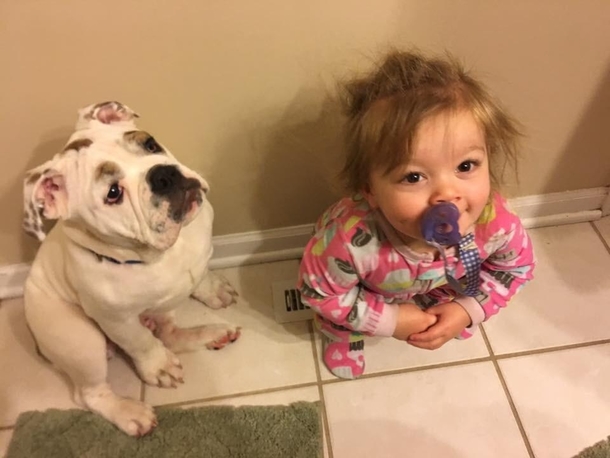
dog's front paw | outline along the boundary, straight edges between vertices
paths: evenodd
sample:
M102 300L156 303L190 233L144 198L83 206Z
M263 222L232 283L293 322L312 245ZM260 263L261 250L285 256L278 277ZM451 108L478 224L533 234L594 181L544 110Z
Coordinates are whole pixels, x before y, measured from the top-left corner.
M110 412L109 419L128 435L136 437L140 437L147 434L153 430L158 424L156 416L152 408L148 405L139 401L123 398L118 401L114 410Z
M211 272L209 272L195 290L192 295L194 298L204 303L209 307L213 309L219 309L234 304L238 295L236 291L226 278L218 274Z
M184 383L182 366L178 358L168 349L160 345L140 358L134 358L135 365L141 377L147 384L166 388L171 387L176 388L179 383Z
M99 414L114 424L128 435L138 437L148 434L158 424L157 419L152 407L145 403L135 400L118 396L111 389L109 385L104 383L94 386L82 387L77 387L76 393L79 404L80 404Z

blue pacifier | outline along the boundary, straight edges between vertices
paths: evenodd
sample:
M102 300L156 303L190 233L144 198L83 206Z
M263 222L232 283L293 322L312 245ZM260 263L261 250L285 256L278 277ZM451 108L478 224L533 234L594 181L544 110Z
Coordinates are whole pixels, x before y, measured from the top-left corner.
M445 276L450 286L457 292L461 294L473 295L470 290L467 291L453 275L449 268L445 250L447 246L459 245L462 238L459 232L459 210L454 204L446 202L442 202L431 207L425 211L421 221L421 230L424 240L430 245L436 248L439 252L444 264ZM478 270L472 273L478 275Z
M454 204L447 202L442 202L427 209L422 218L421 223L421 230L423 237L428 243L433 242L439 245L446 246L457 245L461 238L459 231L459 226L458 222L460 214L458 209Z

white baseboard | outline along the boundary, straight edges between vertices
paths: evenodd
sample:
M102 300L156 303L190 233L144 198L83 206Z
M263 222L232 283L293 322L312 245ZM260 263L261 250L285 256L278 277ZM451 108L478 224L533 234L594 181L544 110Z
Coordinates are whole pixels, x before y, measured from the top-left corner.
M610 215L610 193L608 193L602 205L601 212L602 212L602 216L606 216Z
M601 209L609 194L609 188L605 187L594 188L571 191L552 193L514 198L509 200L510 205L522 219L535 219L552 215L579 213L585 211L600 211L601 218Z
M589 211L585 211L570 213L565 213L527 218L522 218L523 226L528 229L535 228L572 224L595 221L601 218L601 210L591 210Z
M0 267L0 300L23 296L22 295L25 282L31 265L27 263L22 263L20 264L16 264Z
M313 224L235 234L213 237L214 256L209 267L216 269L299 258L305 245L312 234ZM510 205L522 219L525 227L531 228L579 223L598 220L604 215L610 214L610 199L609 188L601 187L580 190L522 197L510 199ZM23 295L23 286L29 270L29 264L16 264L0 267L0 300Z
M302 225L276 229L235 234L213 237L214 255L210 266L214 269L282 260L298 258L312 234L313 224Z

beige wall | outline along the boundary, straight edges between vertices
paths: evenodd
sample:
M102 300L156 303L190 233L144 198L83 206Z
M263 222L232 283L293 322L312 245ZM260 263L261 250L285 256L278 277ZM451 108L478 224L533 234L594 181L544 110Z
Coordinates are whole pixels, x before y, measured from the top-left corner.
M366 66L371 56L390 45L414 44L426 51L448 49L468 62L526 125L529 136L525 145L520 186L510 188L511 195L524 195L609 185L610 179L610 1L602 0L455 1L451 0L325 0L145 1L127 0L81 1L0 0L0 123L2 180L0 186L0 265L32 260L36 244L21 234L21 182L24 171L42 162L62 146L74 123L76 108L110 98L125 102L142 115L141 124L186 163L202 172L211 182L217 235L311 223L336 194L331 185L340 160L340 119L331 97L336 79L351 71Z

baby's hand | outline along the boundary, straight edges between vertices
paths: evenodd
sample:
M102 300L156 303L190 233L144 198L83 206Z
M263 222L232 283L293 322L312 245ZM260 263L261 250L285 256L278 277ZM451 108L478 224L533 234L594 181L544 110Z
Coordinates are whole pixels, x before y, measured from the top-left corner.
M437 322L437 316L422 311L418 306L413 303L405 303L399 305L398 315L396 328L393 335L394 338L405 341L411 334L420 333L426 330Z
M437 317L437 323L428 330L422 333L413 334L408 340L408 343L419 348L432 350L437 349L444 345L445 343L459 335L466 327L471 326L471 318L464 308L459 303L453 302L448 302L429 308L426 313L433 314Z

